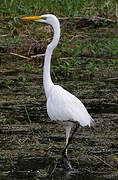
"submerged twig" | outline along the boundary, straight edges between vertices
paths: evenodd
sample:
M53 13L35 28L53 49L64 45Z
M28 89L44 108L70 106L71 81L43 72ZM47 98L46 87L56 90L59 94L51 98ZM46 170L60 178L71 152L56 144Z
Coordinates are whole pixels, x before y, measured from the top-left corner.
M118 77L115 77L107 79L108 80L118 80Z
M24 104L25 111L28 119L31 125L31 122L29 114L26 106Z
M39 54L35 55L33 55L32 54L31 59L33 58L44 57L46 55L44 54Z
M21 55L14 53L11 52L10 54L15 56L19 57L30 60L31 58Z
M105 164L106 165L110 167L111 168L115 168L113 166L109 164L104 160L103 160L99 157L95 155L91 156L99 160Z
M113 20L108 18L98 16L94 16L90 18L86 18L87 20L98 21L98 20L102 21L106 20L105 21L113 23L115 23L117 22ZM85 20L85 18L81 17L72 17L74 18L66 17L60 17L59 20L68 20L72 19L77 20Z
M34 133L31 122L30 116L26 106L25 104L24 107L28 120L29 121L31 130L33 135L34 135Z

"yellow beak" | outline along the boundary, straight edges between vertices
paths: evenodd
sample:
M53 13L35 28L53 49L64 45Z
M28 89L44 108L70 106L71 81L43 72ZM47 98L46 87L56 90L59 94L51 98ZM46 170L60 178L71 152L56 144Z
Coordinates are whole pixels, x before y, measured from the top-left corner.
M41 16L28 16L30 17L25 17L19 18L22 20L38 20L42 18Z

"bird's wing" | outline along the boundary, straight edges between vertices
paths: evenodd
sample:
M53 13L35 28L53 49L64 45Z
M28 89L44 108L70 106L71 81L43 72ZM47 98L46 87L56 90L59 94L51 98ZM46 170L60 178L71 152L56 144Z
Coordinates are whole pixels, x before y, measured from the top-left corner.
M61 87L62 86L55 85L51 88L50 95L47 100L47 110L49 117L53 120L65 121L70 120L78 121L80 124L80 125L84 126L88 125L90 126L92 120L91 116L90 116L82 102L76 97Z

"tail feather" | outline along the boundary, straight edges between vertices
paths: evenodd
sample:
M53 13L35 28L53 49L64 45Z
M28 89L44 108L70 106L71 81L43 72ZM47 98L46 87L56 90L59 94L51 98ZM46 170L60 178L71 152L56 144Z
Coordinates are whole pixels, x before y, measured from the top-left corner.
M90 125L91 127L95 127L95 122L93 118L91 118Z
M94 119L91 118L91 122L90 123L91 129L95 131L96 130L95 127L95 123Z

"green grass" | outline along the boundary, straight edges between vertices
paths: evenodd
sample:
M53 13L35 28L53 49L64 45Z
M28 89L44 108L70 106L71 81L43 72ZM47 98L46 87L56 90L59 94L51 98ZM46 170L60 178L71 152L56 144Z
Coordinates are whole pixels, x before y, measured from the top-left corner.
M23 0L19 1L15 0L4 0L1 2L1 6L0 11L2 16L13 17L20 15L29 14L29 15L34 14L52 13L57 15L60 16L72 16L70 17L77 16L88 16L97 15L101 12L104 12L110 15L115 15L115 0L101 0L103 1L95 0L71 0L54 0L56 1L50 0L33 0L27 1Z
M109 37L109 39L104 38L100 39L97 38L92 40L93 39L88 40L85 42L82 40L77 41L79 42L75 42L76 44L76 49L75 47L72 51L72 55L75 56L85 56L85 55L89 57L102 57L100 56L105 57L111 57L118 56L118 39L114 37L115 38ZM86 43L86 47L85 45Z

